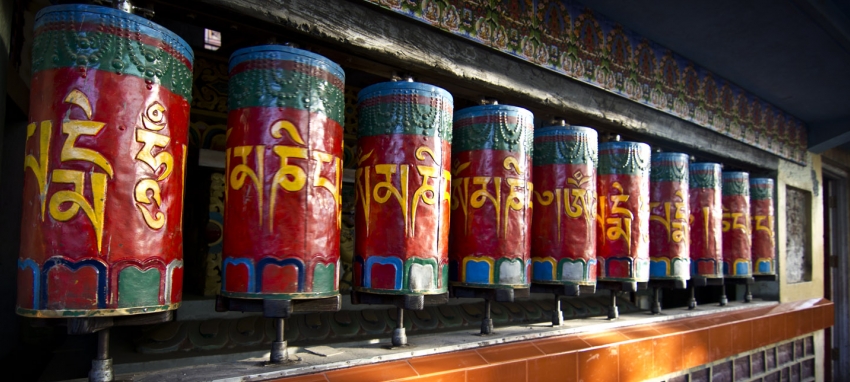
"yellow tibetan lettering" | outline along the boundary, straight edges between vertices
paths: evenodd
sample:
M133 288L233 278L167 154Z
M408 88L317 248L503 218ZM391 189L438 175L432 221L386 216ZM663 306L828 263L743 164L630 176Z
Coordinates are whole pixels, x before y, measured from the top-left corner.
M410 227L408 206L409 204L409 165L383 164L379 164L375 166L375 173L384 176L384 180L376 183L372 191L374 199L380 204L385 204L392 196L396 199L400 206L405 227L405 235L409 235ZM393 183L393 175L400 169L400 191Z
M493 204L495 211L497 233L500 226L501 228L501 186L502 178L480 177L473 177L473 184L481 186L480 188L472 193L470 203L471 207L477 209L481 208L488 200ZM491 179L493 179L495 186L495 196L487 190Z
M274 146L273 150L280 160L280 165L272 180L269 213L269 229L271 232L274 228L275 207L277 199L277 194L278 186L289 192L297 192L303 189L307 181L307 177L306 173L302 167L289 163L289 159L299 159L306 160L308 157L308 152L306 148L286 146ZM318 162L316 168L320 171L320 165Z
M229 187L235 190L241 189L244 185L246 178L250 178L254 185L258 195L258 224L262 227L263 192L264 188L260 180L264 178L264 146L256 146L255 161L258 169L258 173L248 166L248 157L255 148L254 146L237 146L232 149L233 157L240 157L241 163L233 167L227 179L229 180Z
M44 220L46 206L47 182L46 182L49 163L49 149L52 132L52 121L41 121L39 125L38 154L38 158L31 154L25 156L24 170L31 169L36 179L38 187L41 210L41 220ZM34 121L27 126L27 142L35 134L36 124Z
M629 199L629 195L623 195L623 189L619 182L614 182L612 187L620 192L621 195L611 195L611 199L613 203L611 210L611 215L618 215L621 217L612 217L606 219L606 223L611 226L606 231L606 236L608 240L613 241L621 239L625 240L630 252L631 248L631 223L633 219L633 214L628 208L620 207L620 203L627 203Z
M173 156L168 152L163 150L154 156L153 153L154 148L165 148L170 141L170 137L141 129L136 129L136 141L144 144L137 154L135 158L147 164L154 172L158 171L161 166L165 166L164 170L157 179L161 181L167 178L173 172Z
M137 208L140 210L147 225L151 228L157 230L163 227L165 223L165 215L161 212L157 212L154 217L149 210L141 204L154 204L158 207L161 207L161 190L159 184L153 179L142 179L135 187L135 198ZM148 197L148 191L152 191L153 201Z
M85 171L55 169L52 175L52 182L59 184L73 184L73 190L61 190L54 193L49 202L49 213L52 218L61 222L66 222L73 218L81 209L92 225L96 235L96 239L99 253L101 251L107 187L107 174L91 172L92 204L89 204L83 195L85 179ZM66 203L71 203L67 208L59 208Z

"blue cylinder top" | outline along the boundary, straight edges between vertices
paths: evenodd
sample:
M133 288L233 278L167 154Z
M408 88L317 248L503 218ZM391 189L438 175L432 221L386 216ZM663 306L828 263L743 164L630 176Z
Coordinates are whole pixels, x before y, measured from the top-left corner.
M369 98L385 96L386 95L396 95L398 91L403 91L418 95L433 97L442 97L453 104L453 96L447 91L439 87L429 84L417 82L403 81L389 81L371 85L361 90L358 94L358 101L361 102Z
M651 157L652 158L653 166L655 165L655 162L671 162L688 163L690 157L686 154L682 153L663 152L661 153L653 153Z
M96 22L100 25L112 27L130 32L138 32L143 35L157 39L168 45L176 52L187 58L191 63L194 59L193 51L187 42L171 31L145 18L116 9L101 6L80 4L65 4L46 7L38 12L35 17L34 28L37 29L47 24L56 23L66 23L70 22L78 25L88 22Z
M694 163L690 164L689 169L691 172L700 171L710 171L718 173L722 172L721 171L721 165L717 163L708 163L702 162L704 163Z
M283 45L271 44L273 45L262 45L238 49L230 56L229 63L229 70L233 70L233 68L243 62L257 60L272 60L289 61L302 60L312 65L327 71L333 75L341 79L345 78L344 71L338 64L323 56L305 50Z
M533 121L533 113L526 109L517 106L505 105L479 105L462 109L455 112L454 117L456 121L460 119L487 116L491 116L500 113L500 112L508 114L510 116L527 117L529 121Z
M723 172L722 175L723 181L749 181L749 173L745 172Z
M599 156L598 175L605 175L621 174L630 175L640 175L645 176L650 174L651 150L649 144L638 142L626 142L614 141L599 144Z
M761 185L767 185L771 186L774 184L774 180L770 178L752 178L749 180L750 184L754 185L758 184Z

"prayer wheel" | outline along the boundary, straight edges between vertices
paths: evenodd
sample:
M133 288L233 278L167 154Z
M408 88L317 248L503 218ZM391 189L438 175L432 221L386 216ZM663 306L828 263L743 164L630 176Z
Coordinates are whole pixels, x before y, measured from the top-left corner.
M452 160L452 175L451 273L453 285L463 287L499 289L528 288L530 283L531 217L531 159L533 140L533 114L526 109L504 105L480 105L461 110L454 114L455 133Z
M648 281L650 272L649 260L650 180L650 148L647 144L634 142L607 142L599 145L599 158L597 188L598 195L597 242L598 281L631 283Z
M721 165L714 163L696 163L689 166L689 203L691 215L690 222L690 245L689 249L692 267L691 273L693 277L713 278L723 278L722 263L723 259L722 250L722 214Z
M688 221L690 216L689 197L688 155L680 153L654 153L651 158L650 215L650 278L654 280L690 280L690 266L688 226Z
M76 317L133 315L176 309L181 303L183 270L182 215L192 77L193 52L183 39L147 19L114 9L85 5L61 5L44 8L35 17L29 126L26 133L21 248L18 263L17 313L33 317Z
M750 182L750 197L752 221L752 251L753 275L776 275L775 255L774 214L774 180L767 178L752 178Z
M358 96L360 110L355 199L356 236L354 266L354 288L357 292L400 295L430 295L447 293L448 284L448 244L450 206L451 157L453 98L446 90L428 84L404 81L375 84L362 90Z
M722 241L724 278L748 278L752 276L751 265L750 208L749 174L745 172L722 172L722 200L723 216L722 225L723 237Z
M583 285L596 286L596 168L598 152L597 132L591 128L575 126L551 126L534 131L533 177L535 210L532 217L532 282L543 284Z
M338 296L340 213L343 141L344 73L340 66L324 57L304 50L282 45L266 45L240 49L232 54L229 64L228 134L226 146L226 180L222 273L222 296L232 298L297 300Z

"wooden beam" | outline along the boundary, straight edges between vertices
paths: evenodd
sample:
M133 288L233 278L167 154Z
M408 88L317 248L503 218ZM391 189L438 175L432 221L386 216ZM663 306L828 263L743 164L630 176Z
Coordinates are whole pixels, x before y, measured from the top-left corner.
M461 38L449 35L437 29L358 0L292 0L284 1L262 0L201 0L206 4L269 22L329 44L335 49L415 73L421 81L435 83L454 93L486 95L498 98L504 103L527 107L538 113L564 116L572 124L583 124L596 128L634 136L644 141L697 155L700 160L720 160L733 166L774 170L778 168L779 158L769 153L670 115L657 111L624 98Z

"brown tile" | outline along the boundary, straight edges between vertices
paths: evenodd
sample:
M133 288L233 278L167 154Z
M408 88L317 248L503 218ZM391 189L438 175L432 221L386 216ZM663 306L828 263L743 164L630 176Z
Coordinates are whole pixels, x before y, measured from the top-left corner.
M731 354L736 354L745 352L753 349L753 320L744 320L730 325L731 329L731 333L732 349Z
M619 345L619 381L642 381L651 377L653 366L653 344L650 338L645 340L640 340L624 343Z
M584 351L578 353L578 377L580 382L609 381L618 381L619 375L619 368L614 366L619 364L619 347L615 345L602 348Z
M822 324L826 327L830 327L834 325L834 304L830 303L821 308L823 309L822 313L824 320Z
M534 346L532 342L521 342L519 343L484 347L476 351L489 363L492 364L514 361L544 355L544 353Z
M441 373L403 379L400 381L432 382L464 382L466 379L466 371L454 371L456 372Z
M709 354L710 341L709 330L707 329L683 333L682 336L682 345L683 369L687 369L706 364L710 361Z
M478 353L472 350L464 351L420 357L415 357L408 360L409 364L417 371L419 375L424 375L445 372L479 366L488 364Z
M660 332L654 328L648 325L647 325L617 330L621 333L627 337L632 340L638 339L649 338L654 337L660 335Z
M719 325L709 329L710 342L709 353L710 361L715 361L729 356L733 354L732 337L732 325Z
M627 341L628 337L619 332L600 332L596 333L580 335L580 338L587 342L590 346L594 347L618 343Z
M812 330L815 331L820 330L824 328L825 316L825 307L817 305L811 308L812 313Z
M766 317L770 322L770 329L769 344L774 344L782 341L787 338L785 334L785 314L778 314Z
M796 312L798 319L798 327L796 336L800 336L812 332L812 319L812 309L807 308Z
M772 343L771 340L771 329L770 325L772 321L769 317L762 317L752 321L752 335L753 347L756 348L766 346Z
M547 354L552 354L568 352L585 349L591 346L577 336L564 337L548 338L534 341L535 346Z
M792 337L796 336L799 324L799 318L796 311L787 312L782 315L785 322L784 335L783 340L792 338Z
M577 352L546 356L527 360L527 381L532 382L538 381L543 382L550 381L554 382L558 381L569 382L577 381Z
M406 378L418 375L414 369L409 365L407 361L394 361L372 365L356 366L351 368L331 371L325 373L329 382L345 382L390 380Z
M506 363L481 367L467 370L466 382L494 382L498 381L511 382L519 382L526 381L527 373L527 368L526 361L520 361L518 362Z
M306 375L296 376L285 378L271 380L269 381L276 382L328 382L324 374L319 373L317 374L312 374Z
M653 339L653 366L650 378L655 378L678 371L683 369L683 334L674 334L665 336L659 337Z
M665 322L654 325L653 324L653 328L663 335L686 332L691 330L692 328L686 324L681 322L675 321L671 321L669 322Z

